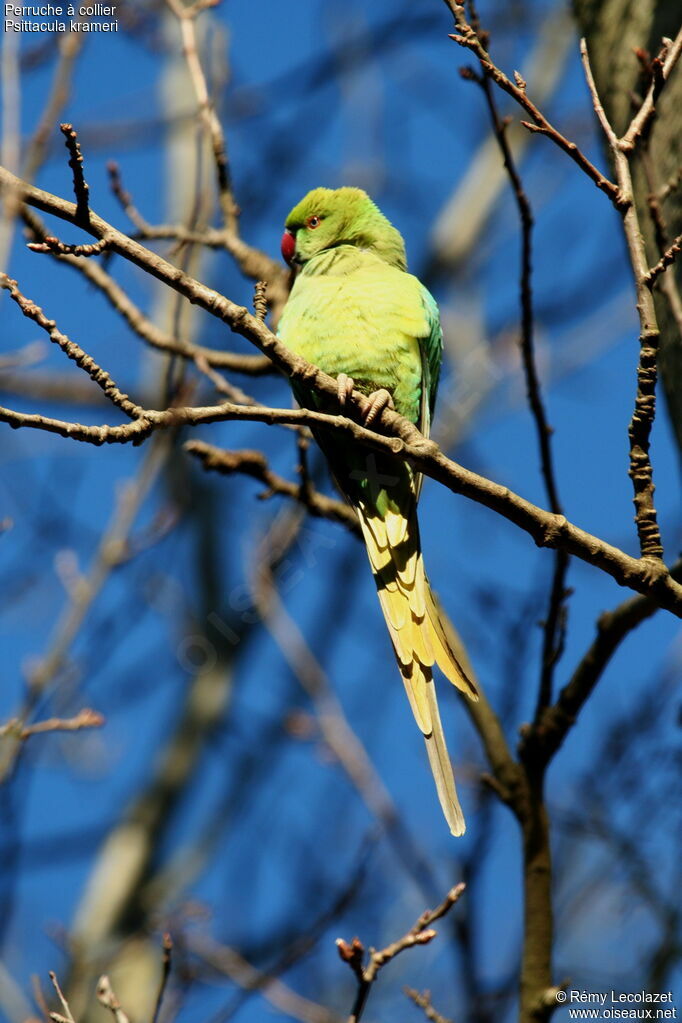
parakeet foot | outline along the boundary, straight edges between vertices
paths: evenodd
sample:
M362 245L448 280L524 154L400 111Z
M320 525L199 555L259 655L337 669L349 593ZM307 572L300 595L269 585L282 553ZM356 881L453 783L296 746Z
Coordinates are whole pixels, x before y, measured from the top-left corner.
M365 426L369 427L372 422L381 415L385 408L395 409L392 396L388 390L384 389L380 389L372 393L368 398L369 404L363 414L364 418Z
M347 401L350 397L355 387L355 383L352 377L349 376L344 373L340 373L337 378L337 395L340 406L345 407Z
M368 404L362 414L365 425L369 426L383 411L387 407L394 409L393 397L387 389L380 389L367 396ZM339 405L344 408L356 386L353 378L344 373L340 373L337 378L337 396Z

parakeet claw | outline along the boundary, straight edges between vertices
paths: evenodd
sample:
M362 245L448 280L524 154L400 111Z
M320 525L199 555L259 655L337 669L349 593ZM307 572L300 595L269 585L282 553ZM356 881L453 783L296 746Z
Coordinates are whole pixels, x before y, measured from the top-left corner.
M339 403L343 408L350 397L355 387L355 383L352 377L349 376L344 373L340 373L337 378L337 393Z
M385 408L395 409L392 396L388 390L384 389L380 389L372 393L368 398L369 403L364 414L365 426L369 427L374 420L379 417Z

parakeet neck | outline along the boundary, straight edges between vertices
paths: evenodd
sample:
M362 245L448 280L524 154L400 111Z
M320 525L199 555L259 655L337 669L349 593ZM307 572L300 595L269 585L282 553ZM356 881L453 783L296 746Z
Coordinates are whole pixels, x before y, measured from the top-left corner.
M382 260L375 254L368 249L364 249L352 244L342 244L321 252L306 262L300 275L311 276L327 275L332 276L345 276L371 264L381 264Z

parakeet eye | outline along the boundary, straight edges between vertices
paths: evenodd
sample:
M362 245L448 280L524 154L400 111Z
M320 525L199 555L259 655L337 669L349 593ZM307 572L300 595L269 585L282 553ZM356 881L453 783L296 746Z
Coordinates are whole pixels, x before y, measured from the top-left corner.
M314 215L309 217L306 221L306 226L311 229L314 229L321 225L322 219L321 217Z

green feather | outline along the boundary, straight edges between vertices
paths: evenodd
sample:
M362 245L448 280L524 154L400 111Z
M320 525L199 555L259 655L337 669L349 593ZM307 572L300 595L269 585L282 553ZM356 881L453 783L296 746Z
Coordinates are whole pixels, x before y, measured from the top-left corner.
M357 389L368 396L383 388L391 394L396 410L429 434L439 379L443 344L437 305L427 289L406 270L405 246L400 234L364 192L354 188L320 189L310 192L290 213L285 226L295 239L293 260L300 268L279 325L279 336L289 348L333 377L351 376ZM382 608L410 703L424 736L442 807L453 834L462 834L464 827L435 698L431 668L436 661L453 683L475 699L476 690L458 656L456 633L443 617L424 572L416 512L421 480L403 459L353 442L336 430L315 429L316 438L342 491L358 513ZM321 403L314 392L296 383L293 390L301 406L317 408Z

